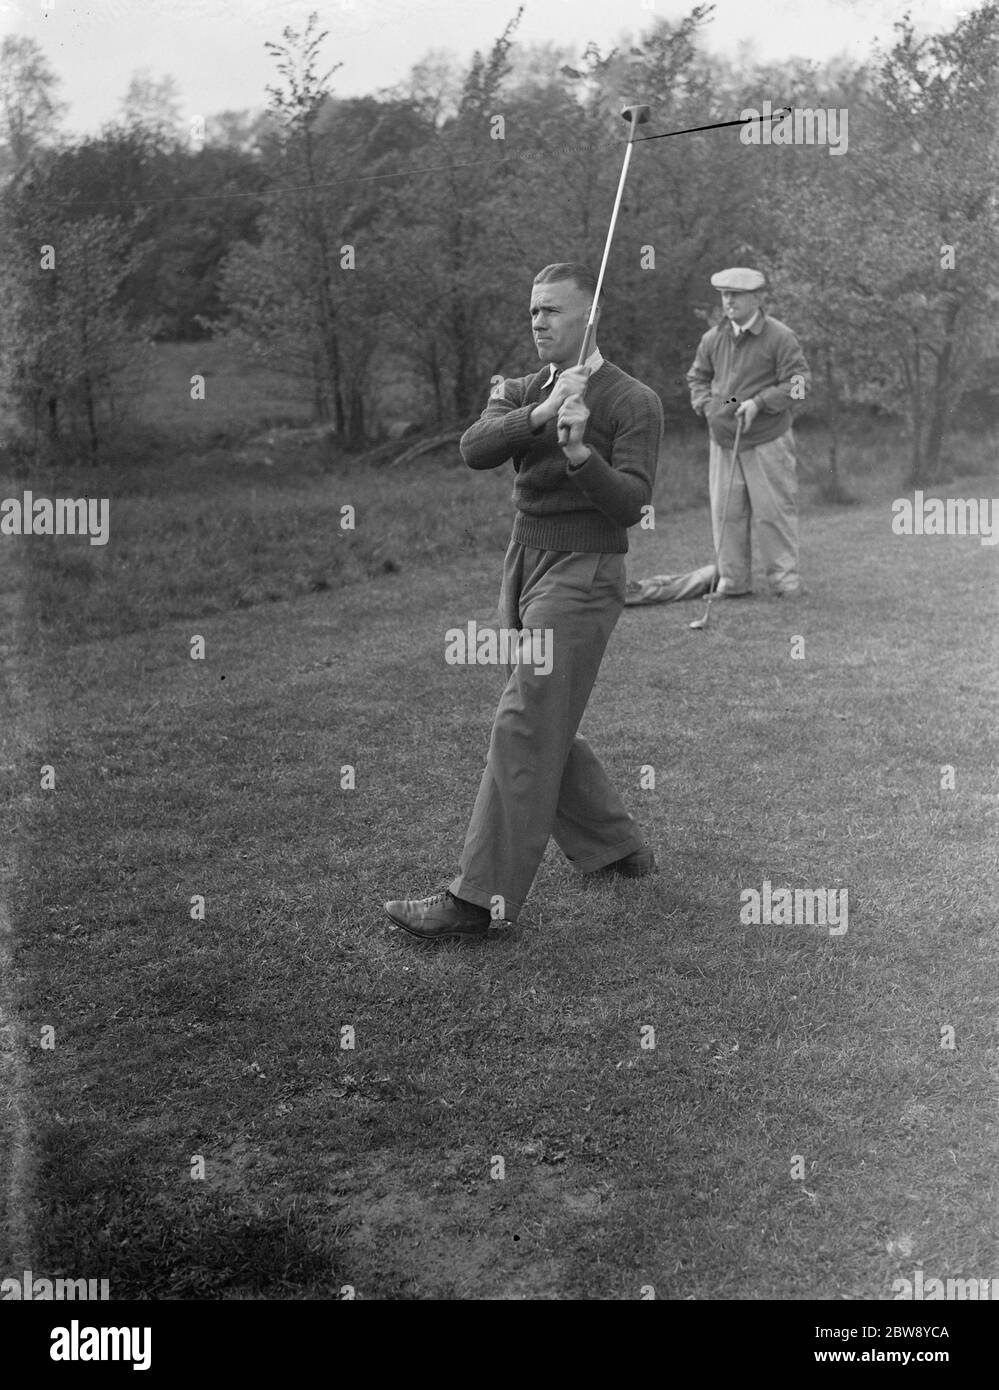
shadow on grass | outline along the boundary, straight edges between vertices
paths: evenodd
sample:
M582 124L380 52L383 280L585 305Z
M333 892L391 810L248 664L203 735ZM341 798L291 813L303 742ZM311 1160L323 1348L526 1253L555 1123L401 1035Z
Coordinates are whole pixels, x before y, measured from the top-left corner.
M39 1136L38 1179L41 1191L59 1191L59 1199L46 1208L36 1261L47 1277L108 1278L112 1299L183 1299L336 1297L342 1285L336 1246L336 1228L320 1221L307 1202L287 1198L249 1204L241 1194L213 1189L211 1182L191 1179L183 1169L151 1197L149 1183L107 1169L81 1133L87 1124L68 1129L52 1127Z

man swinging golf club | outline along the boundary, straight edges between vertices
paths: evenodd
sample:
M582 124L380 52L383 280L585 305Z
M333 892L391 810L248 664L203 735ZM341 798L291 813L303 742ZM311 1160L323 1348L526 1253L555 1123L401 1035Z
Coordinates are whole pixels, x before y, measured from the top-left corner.
M655 869L654 855L587 742L577 732L608 640L624 605L627 528L637 523L652 496L663 427L662 407L655 392L603 358L594 339L600 287L585 265L558 262L535 276L529 308L541 370L505 382L461 440L461 452L470 468L489 469L514 461L516 518L503 569L499 611L504 628L551 633L552 659L548 673L524 661L507 665L508 677L494 720L487 761L469 823L458 874L446 890L425 899L386 902L388 918L409 933L429 940L486 935L491 918L516 922L551 836L578 872L608 869L637 878Z

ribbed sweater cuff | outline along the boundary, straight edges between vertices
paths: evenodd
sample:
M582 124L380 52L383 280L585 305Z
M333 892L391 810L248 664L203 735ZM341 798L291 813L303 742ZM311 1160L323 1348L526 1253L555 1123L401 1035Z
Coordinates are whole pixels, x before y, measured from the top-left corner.
M531 516L519 511L514 524L512 539L516 542L541 550L587 553L628 553L628 530L593 510L537 516Z
M530 424L530 417L539 402L535 402L508 412L502 418L503 435L512 452L538 440L543 434L544 430L533 431Z

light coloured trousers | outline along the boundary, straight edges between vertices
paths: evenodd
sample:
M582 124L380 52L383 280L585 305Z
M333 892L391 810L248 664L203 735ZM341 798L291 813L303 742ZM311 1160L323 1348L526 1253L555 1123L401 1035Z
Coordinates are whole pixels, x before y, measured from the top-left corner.
M499 612L503 627L551 631L552 670L547 675L526 661L507 666L508 679L494 719L486 765L467 831L458 875L448 887L454 895L492 910L511 923L517 919L551 837L578 871L593 872L644 847L644 838L587 742L576 732L593 687L607 642L624 605L625 555L543 551L512 541L505 557Z
M755 521L757 550L772 592L794 591L799 584L798 565L797 477L793 433L790 429L774 440L739 450L727 510L725 504L732 464L732 451L710 440L709 480L714 541L720 556L720 581L733 592L748 592L752 587L751 525ZM721 532L723 510L726 516L723 536Z

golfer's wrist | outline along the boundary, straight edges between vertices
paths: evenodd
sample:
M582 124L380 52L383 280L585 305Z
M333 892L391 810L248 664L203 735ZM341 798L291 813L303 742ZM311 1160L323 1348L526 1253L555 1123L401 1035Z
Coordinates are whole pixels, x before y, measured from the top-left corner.
M591 455L591 451L586 445L572 445L564 448L564 452L566 456L570 470L575 470L583 466L589 459Z
M531 430L541 430L554 416L554 412L547 409L545 405L538 405L534 407L529 416L529 422Z

